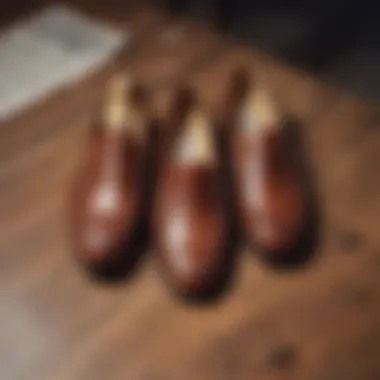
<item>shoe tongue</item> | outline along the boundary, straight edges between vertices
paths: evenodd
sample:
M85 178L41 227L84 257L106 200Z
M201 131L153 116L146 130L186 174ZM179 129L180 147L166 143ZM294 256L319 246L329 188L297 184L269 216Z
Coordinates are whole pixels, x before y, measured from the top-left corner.
M245 131L260 132L277 130L280 118L280 117L269 92L263 89L256 89L246 100L243 106L242 115L242 119L240 122L240 127Z
M122 132L130 135L140 141L144 140L146 118L141 109L139 109L133 103L131 97L131 93L133 85L131 78L125 75L119 74L109 80L106 90L106 99L103 114L104 123L108 131L115 132Z
M210 122L206 116L199 110L193 110L188 116L183 129L177 140L175 148L175 157L182 163L193 165L191 164L213 165L216 159L216 153L213 138L211 131Z

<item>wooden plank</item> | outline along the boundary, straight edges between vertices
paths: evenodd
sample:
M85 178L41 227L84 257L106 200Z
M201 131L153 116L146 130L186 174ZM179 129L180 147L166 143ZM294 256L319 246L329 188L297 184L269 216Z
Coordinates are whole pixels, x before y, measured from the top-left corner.
M132 56L124 57L103 73L33 109L0 132L0 226L1 322L0 374L2 378L51 380L124 379L186 380L237 379L348 380L352 379L371 380L378 377L380 290L378 275L380 260L378 229L380 206L378 167L380 140L376 108L350 96L343 95L258 53L230 44L220 51L218 36L188 23L178 43L165 42L154 33ZM144 260L135 276L125 286L105 287L93 284L78 271L70 255L70 246L65 227L65 196L72 172L79 161L83 144L86 139L92 111L100 102L103 83L109 75L117 70L129 70L154 91L157 105L167 102L177 81L187 81L195 88L207 108L216 113L220 111L231 74L240 66L248 67L255 79L268 84L282 108L300 120L315 172L323 214L324 232L314 260L300 270L284 271L270 269L255 258L255 252L237 252L239 263L233 283L222 301L209 308L190 307L180 303L168 293L150 257ZM359 234L360 239L351 247L341 239L341 232L347 229ZM166 30L179 24L175 21L157 29ZM75 106L79 107L70 116L64 117Z

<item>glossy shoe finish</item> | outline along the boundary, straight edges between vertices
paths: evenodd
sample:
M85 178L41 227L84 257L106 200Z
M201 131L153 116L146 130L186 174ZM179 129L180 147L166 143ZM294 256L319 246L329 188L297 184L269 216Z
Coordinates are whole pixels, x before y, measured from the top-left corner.
M181 124L173 127L175 131L167 141L159 172L158 189L154 208L153 227L154 241L159 263L165 277L177 293L187 296L201 296L211 290L218 280L227 256L230 236L229 216L228 207L224 193L217 145L210 121L198 105L193 106L187 112ZM176 118L176 123L181 123L180 118Z
M101 120L92 133L84 165L76 177L71 206L71 226L77 259L85 266L98 275L127 270L127 266L131 264L136 253L134 249L142 228L148 192L146 178L149 159L150 124L140 89L124 76L117 76L110 81L106 90L106 100Z
M280 260L285 258L298 244L305 221L307 204L305 190L297 165L287 153L281 136L282 120L268 92L263 89L256 89L247 96L238 112L231 139L238 208L246 237L251 245L259 248L266 258Z

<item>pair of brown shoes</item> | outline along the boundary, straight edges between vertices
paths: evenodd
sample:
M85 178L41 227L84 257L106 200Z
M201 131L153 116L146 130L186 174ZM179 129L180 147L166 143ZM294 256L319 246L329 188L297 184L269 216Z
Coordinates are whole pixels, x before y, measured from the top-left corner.
M238 207L238 214L248 241L270 256L279 256L297 244L304 220L306 201L300 179L281 147L279 135L280 119L267 93L258 89L243 96L236 93L229 102L223 122L231 128L216 128L214 122L189 90L180 90L174 97L173 108L167 120L158 127L152 116L149 103L141 90L123 77L117 77L109 82L102 121L91 137L90 148L86 163L77 180L73 197L72 229L79 261L96 271L113 271L129 265L136 259L138 241L147 237L142 233L149 220L154 249L164 274L173 288L183 294L198 294L211 288L228 264L231 253L234 226L233 215L235 200ZM232 181L228 175L229 169L223 158L223 148L219 138L222 134L227 137L232 166ZM234 184L236 200L229 190L230 182Z

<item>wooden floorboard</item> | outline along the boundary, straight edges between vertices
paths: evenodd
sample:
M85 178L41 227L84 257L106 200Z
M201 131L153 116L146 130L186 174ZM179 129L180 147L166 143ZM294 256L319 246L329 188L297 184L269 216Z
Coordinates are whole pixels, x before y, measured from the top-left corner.
M380 377L378 358L380 352L380 282L377 274L380 267L380 239L378 233L380 209L380 180L377 174L380 150L380 122L376 108L280 63L261 53L235 45L201 26L182 22L145 8L130 8L124 19L116 7L104 13L99 5L94 14L129 27L136 37L136 47L101 72L70 88L60 91L45 102L32 107L0 129L0 378L8 380L101 380L105 379L136 380L221 380L225 379L374 380ZM181 303L168 292L155 267L154 252L147 252L136 273L124 284L105 286L90 281L78 268L73 260L66 224L67 194L72 176L81 159L92 117L101 100L103 84L112 72L127 69L154 92L157 110L168 100L177 82L189 82L195 88L206 107L216 113L220 112L231 75L239 66L248 68L254 80L268 84L284 111L297 120L309 154L322 216L322 235L314 258L303 268L284 270L269 268L259 261L253 252L241 249L234 279L223 298L214 305L197 307ZM180 23L182 36L177 42L162 38L162 32L175 28ZM82 10L94 9L82 1Z

